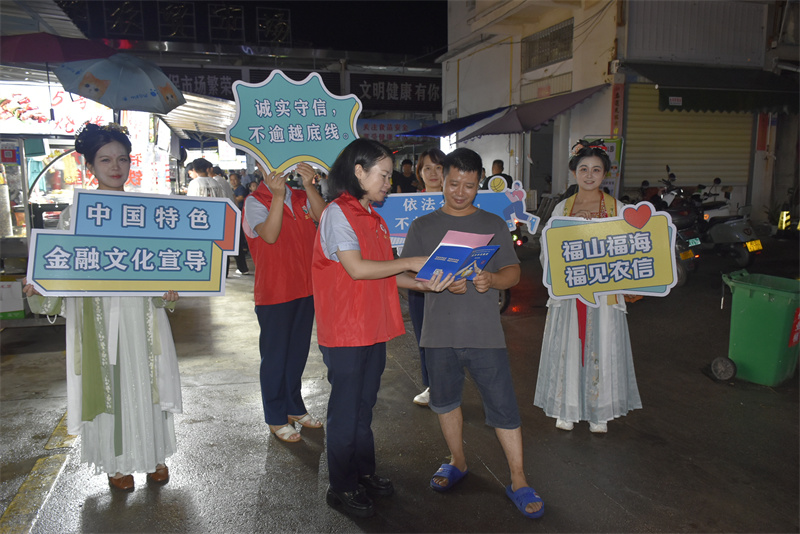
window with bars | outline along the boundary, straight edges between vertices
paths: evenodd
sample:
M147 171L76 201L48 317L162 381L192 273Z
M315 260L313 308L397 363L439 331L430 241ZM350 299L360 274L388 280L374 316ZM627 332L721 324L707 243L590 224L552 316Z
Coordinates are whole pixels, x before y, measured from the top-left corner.
M242 4L226 3L209 3L208 8L210 37L212 42L239 44L244 42L244 10Z
M522 71L526 72L568 59L572 57L574 19L570 19L527 37L522 40Z
M144 40L144 29L141 2L134 0L130 1L108 1L103 3L105 28L105 36L109 38L132 39Z
M161 41L188 41L192 42L196 39L195 24L195 8L194 4L190 2L168 1L162 1L158 3L159 26L159 36Z
M257 37L259 45L274 46L284 46L291 47L292 41L290 11L286 9L259 7L257 11L257 26L258 28Z

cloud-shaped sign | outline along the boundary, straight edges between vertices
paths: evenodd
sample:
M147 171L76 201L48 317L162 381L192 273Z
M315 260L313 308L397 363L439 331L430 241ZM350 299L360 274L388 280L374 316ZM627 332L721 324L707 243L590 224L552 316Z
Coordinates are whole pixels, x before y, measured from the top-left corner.
M329 170L341 150L356 138L356 121L363 105L355 95L337 96L328 91L318 73L312 73L302 81L298 82L290 79L280 70L274 70L266 80L258 84L253 84L237 81L232 86L237 106L237 115L227 132L227 139L230 144L237 146L264 163L270 171L282 172L301 162L319 165Z
M643 202L633 206L625 206L617 217L590 220L562 217L552 217L541 235L544 258L544 272L543 281L553 299L578 298L593 308L599 306L597 295L622 294L635 294L651 296L666 296L677 281L674 252L676 230L667 212L655 212L651 204Z

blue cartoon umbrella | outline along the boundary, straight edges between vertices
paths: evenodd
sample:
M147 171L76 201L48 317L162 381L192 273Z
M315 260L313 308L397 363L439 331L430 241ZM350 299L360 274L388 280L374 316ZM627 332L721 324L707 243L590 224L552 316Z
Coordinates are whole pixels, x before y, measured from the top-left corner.
M53 71L61 82L65 90L103 104L115 110L129 110L165 114L186 102L184 96L157 65L128 54L119 53L106 58L66 62L53 67Z

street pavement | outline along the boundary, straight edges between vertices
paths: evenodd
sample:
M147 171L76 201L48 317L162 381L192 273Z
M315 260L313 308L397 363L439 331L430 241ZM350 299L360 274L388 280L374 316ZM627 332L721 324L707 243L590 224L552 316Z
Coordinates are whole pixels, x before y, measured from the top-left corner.
M434 413L411 402L422 389L417 351L403 295L407 334L388 343L388 357L374 418L379 473L394 480L396 495L377 499L375 517L355 520L326 505L327 472L324 430L302 430L303 442L289 445L270 436L263 419L259 386L258 326L253 309L251 276L228 278L225 297L183 298L170 318L178 351L185 412L175 418L179 451L168 460L172 480L163 487L148 487L144 474L135 474L136 490L128 494L111 493L105 475L97 475L80 460L80 440L64 436L62 418L65 412L64 327L7 328L0 333L0 451L0 532L126 532L799 532L798 374L774 388L735 379L721 384L710 377L708 367L714 357L727 355L731 306L731 293L722 283L720 273L737 270L730 260L714 257L704 260L699 271L665 298L647 298L629 305L629 327L643 408L609 423L608 435L591 435L585 422L563 432L532 403L547 308L535 241L519 250L524 278L512 291L511 304L503 318L517 397L522 414L526 477L546 502L543 519L525 519L505 495L504 486L510 483L507 466L494 433L486 424L476 386L468 379L464 396L464 441L470 473L453 491L440 495L429 488L430 476L449 459ZM798 241L764 238L764 251L749 272L798 278ZM315 336L303 380L303 391L310 413L324 419L329 387Z

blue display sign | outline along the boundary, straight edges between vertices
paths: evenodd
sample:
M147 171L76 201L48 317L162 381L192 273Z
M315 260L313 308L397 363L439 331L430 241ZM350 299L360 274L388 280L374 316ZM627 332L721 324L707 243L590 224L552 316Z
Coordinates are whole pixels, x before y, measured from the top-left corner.
M79 190L75 192L70 231L32 230L28 270L28 280L45 296L160 295L169 290L178 291L185 295L224 295L224 268L227 256L238 252L239 228L241 224L241 213L230 200L223 198L188 198L150 194Z

